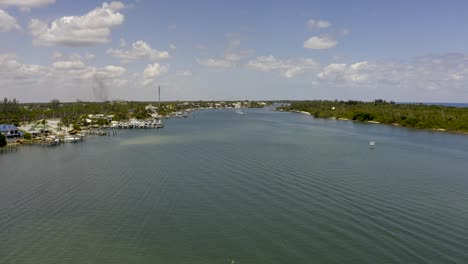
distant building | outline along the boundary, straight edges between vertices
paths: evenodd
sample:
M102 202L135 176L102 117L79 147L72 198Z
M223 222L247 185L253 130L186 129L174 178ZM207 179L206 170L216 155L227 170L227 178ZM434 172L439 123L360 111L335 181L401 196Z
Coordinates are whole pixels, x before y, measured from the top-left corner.
M0 124L0 133L4 134L6 138L21 138L23 137L23 133L20 131L18 129L15 125Z

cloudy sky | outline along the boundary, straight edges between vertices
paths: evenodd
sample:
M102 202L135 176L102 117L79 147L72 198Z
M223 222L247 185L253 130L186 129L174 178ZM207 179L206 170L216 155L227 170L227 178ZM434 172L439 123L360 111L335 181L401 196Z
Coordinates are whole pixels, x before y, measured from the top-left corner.
M348 99L371 100L377 98L399 101L438 102L468 102L468 5L466 1L368 1L294 0L287 1L151 0L127 0L115 2L63 0L0 0L0 97L18 98L21 102L48 101L54 97L62 101L87 100L97 101L114 99L133 100L156 100L156 86L161 85L163 100L312 99Z

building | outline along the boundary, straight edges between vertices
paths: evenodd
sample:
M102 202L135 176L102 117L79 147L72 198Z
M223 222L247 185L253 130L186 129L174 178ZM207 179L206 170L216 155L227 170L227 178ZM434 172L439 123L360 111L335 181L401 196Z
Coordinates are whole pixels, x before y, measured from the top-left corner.
M23 133L14 125L0 124L0 133L4 134L7 139L16 138L21 138L23 137Z

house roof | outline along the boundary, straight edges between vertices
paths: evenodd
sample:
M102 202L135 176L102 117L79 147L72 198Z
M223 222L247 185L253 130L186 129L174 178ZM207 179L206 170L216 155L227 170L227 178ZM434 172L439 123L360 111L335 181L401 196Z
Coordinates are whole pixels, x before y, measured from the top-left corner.
M47 124L43 125L45 124L36 124L32 126L31 125L31 129L33 129L37 131L46 130L53 130L53 127L51 125Z
M0 124L0 131L6 131L13 130L17 130L16 126L14 125Z

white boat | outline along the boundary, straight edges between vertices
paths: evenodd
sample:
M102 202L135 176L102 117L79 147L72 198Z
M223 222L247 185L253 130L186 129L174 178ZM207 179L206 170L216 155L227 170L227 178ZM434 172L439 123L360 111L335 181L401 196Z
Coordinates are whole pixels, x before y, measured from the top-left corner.
M68 143L75 143L79 141L80 139L80 137L69 135L67 136L65 136L63 142Z
M163 122L160 120L158 120L155 125L156 128L163 128L164 126Z
M54 146L59 144L60 143L60 139L54 136L47 136L45 140L45 142L46 142L48 146Z

